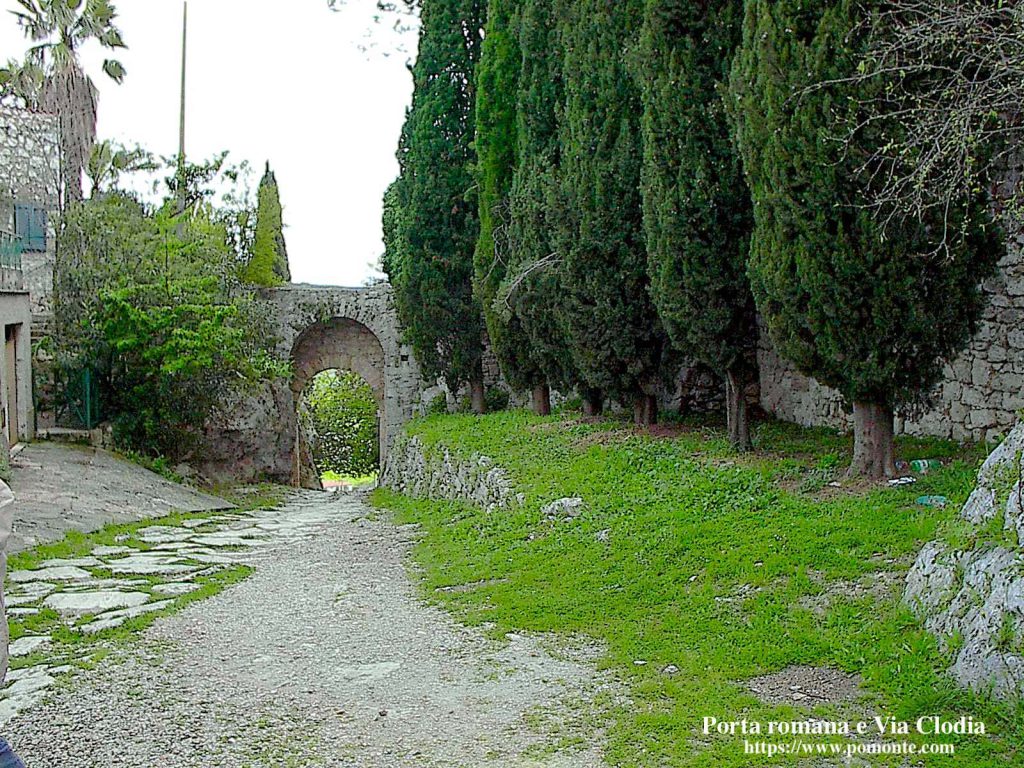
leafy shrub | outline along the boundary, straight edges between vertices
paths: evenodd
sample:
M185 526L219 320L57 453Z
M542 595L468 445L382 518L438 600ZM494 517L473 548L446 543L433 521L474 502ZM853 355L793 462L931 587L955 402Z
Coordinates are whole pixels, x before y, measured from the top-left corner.
M426 411L427 415L443 415L448 413L448 408L447 395L443 392L436 395L431 400L427 407Z
M344 476L362 477L375 473L379 465L378 408L373 392L364 380L355 373L331 370L322 373L314 378L305 399L305 414L314 462L321 475L329 472Z
M72 206L63 220L62 258L56 274L56 366L71 374L88 367L95 375L105 417L113 422L117 447L153 457L164 455L176 460L186 458L201 444L203 428L237 386L287 374L288 364L273 357L274 340L266 316L251 291L238 280L238 257L221 213L201 201L180 217L172 201L154 210L128 194L109 194Z
M485 401L487 412L495 412L508 409L510 398L510 393L506 390L500 387L495 386L487 389L485 395Z

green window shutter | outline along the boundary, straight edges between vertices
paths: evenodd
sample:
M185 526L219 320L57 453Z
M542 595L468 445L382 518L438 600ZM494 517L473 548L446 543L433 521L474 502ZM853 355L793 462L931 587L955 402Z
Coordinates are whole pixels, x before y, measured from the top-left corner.
M47 248L47 233L48 213L45 209L35 205L18 202L15 206L15 227L16 233L21 240L23 250L45 252Z

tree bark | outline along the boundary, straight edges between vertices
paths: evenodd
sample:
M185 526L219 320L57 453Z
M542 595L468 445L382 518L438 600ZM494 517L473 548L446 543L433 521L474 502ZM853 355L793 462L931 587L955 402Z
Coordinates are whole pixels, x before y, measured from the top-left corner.
M485 389L484 381L480 380L470 381L472 412L479 415L485 414L487 410L486 406Z
M874 403L854 402L854 455L848 474L852 477L864 477L874 479L895 477L893 412L891 407Z
M533 388L532 401L535 413L540 416L549 416L551 413L550 388L546 382L537 385Z
M746 388L744 379L734 371L728 371L726 377L726 404L729 439L734 450L744 452L751 450L752 446L749 433L748 414L748 408L746 400Z
M584 389L582 393L583 405L583 413L585 417L599 417L603 412L604 407L603 396L600 390L592 389Z
M634 421L636 426L645 428L653 425L657 423L658 409L657 396L645 393L639 393L634 403Z

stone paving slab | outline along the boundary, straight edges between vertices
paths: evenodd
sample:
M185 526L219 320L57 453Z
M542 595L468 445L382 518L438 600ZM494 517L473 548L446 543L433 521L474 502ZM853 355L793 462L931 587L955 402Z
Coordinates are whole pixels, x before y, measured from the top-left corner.
M9 552L19 552L39 544L60 540L70 529L91 532L111 523L126 523L176 512L198 512L230 509L232 505L224 500L172 482L150 471L98 449L49 443L29 444L12 462L12 478L10 485L16 497L14 508L14 531L9 544Z

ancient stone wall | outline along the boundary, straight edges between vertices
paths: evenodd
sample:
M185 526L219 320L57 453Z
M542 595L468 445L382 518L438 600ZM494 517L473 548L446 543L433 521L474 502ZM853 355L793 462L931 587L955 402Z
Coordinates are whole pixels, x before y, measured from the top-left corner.
M0 107L0 229L11 232L15 230L14 211L15 203L30 203L48 211L48 230L45 251L27 250L22 254L22 266L25 288L29 291L33 315L44 315L52 311L53 273L55 254L55 232L60 204L59 194L61 174L58 118L54 115L29 111L8 107Z
M443 446L428 448L417 438L402 436L395 442L390 459L381 478L381 484L398 492L417 498L442 499L471 503L490 511L522 503L523 497L514 492L512 480L505 470L496 466L490 458L481 455L468 459L459 457Z
M994 441L1014 427L1024 403L1024 231L1018 227L1006 257L1000 262L998 274L982 286L988 298L988 305L978 331L966 349L945 367L945 377L934 392L933 407L915 418L897 418L896 428L899 433L973 441ZM852 416L845 411L842 397L836 392L799 373L792 365L778 356L766 335L762 331L758 353L762 407L782 419L807 426L831 426L845 429L852 425Z

